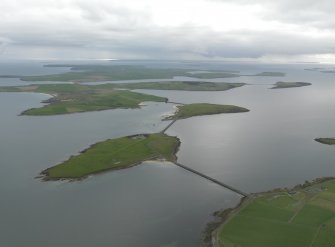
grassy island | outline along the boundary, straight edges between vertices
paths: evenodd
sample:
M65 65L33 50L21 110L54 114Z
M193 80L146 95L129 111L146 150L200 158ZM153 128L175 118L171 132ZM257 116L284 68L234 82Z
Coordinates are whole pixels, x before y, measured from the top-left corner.
M330 145L335 145L335 138L316 138L315 141L316 141L323 144Z
M264 72L253 75L242 75L239 71L217 70L210 70L193 72L189 69L169 68L154 68L136 65L122 65L118 64L104 65L83 65L61 64L49 64L44 67L61 67L68 68L71 70L65 73L45 75L31 75L27 76L15 75L0 75L3 78L19 78L24 81L43 81L78 82L87 82L110 81L124 80L147 79L169 79L178 76L184 76L202 79L227 78L231 78L245 76L271 76L276 77L281 76L285 76L285 73L279 72Z
M81 112L105 110L119 108L137 108L141 102L147 101L166 102L166 98L123 90L115 90L112 86L104 87L100 85L93 86L76 84L46 84L44 85L36 85L12 87L0 87L0 92L33 92L44 93L53 95L53 97L43 102L44 103L49 103L43 107L30 109L23 112L22 115L54 115Z
M285 73L281 72L263 72L261 73L256 74L253 76L262 76L277 77L282 77L286 75Z
M144 66L128 65L82 65L60 64L51 64L44 67L59 67L70 68L71 71L59 74L28 76L4 75L7 78L19 78L24 81L65 81L84 82L107 81L123 80L146 79L167 79L172 78L175 76L187 76L207 79L214 78L222 78L239 77L239 73L232 73L224 70L218 71L217 70L194 74L188 69L166 68L152 68Z
M89 149L82 151L78 156L73 156L66 161L53 167L46 169L41 173L44 177L45 180L74 179L81 179L86 177L89 175L103 172L111 170L127 168L139 164L144 161L150 160L161 159L172 161L176 159L175 155L180 143L178 138L165 135L166 134L144 134L140 135L137 135L108 140L92 145Z
M246 85L242 83L222 83L200 82L189 82L184 81L180 82L152 82L130 83L113 83L97 85L69 84L39 84L24 86L0 87L0 92L33 92L51 94L53 97L43 102L48 104L42 107L26 110L21 115L53 115L102 110L121 108L135 108L139 106L139 103L146 101L167 102L166 98L118 89L141 89L174 90L201 91L222 91Z
M229 78L240 77L240 74L236 73L229 72L225 72L217 71L219 72L202 73L198 73L191 76L193 77L195 76L196 78L207 79L224 78Z
M224 113L233 113L248 112L249 110L245 108L232 105L221 105L217 104L199 103L195 103L193 104L183 105L179 105L178 104L176 113L172 116L167 117L168 120L183 119L189 118L195 116L210 115Z
M245 83L218 83L208 82L188 81L173 81L169 82L151 82L129 83L114 83L109 85L105 84L107 87L111 87L127 89L142 89L163 90L169 90L192 91L223 91L231 89L245 85Z
M234 246L257 247L280 247L284 246L291 247L300 247L313 246L317 247L334 246L335 238L335 182L334 178L323 178L310 183L307 181L304 185L300 185L290 190L283 189L275 191L256 194L246 199L236 208L225 213L224 222L213 234L213 246Z
M72 72L67 72L59 74L44 75L30 76L20 76L21 80L26 81L64 81L87 82L119 80L147 79L151 79L166 78L166 79L173 78L173 76L183 76L188 75L188 70L184 69L180 69L150 68L144 66L124 65L60 65L56 65L46 65L46 67L69 67Z
M303 82L284 82L280 81L276 83L274 87L270 88L273 89L289 88L300 87L313 85L311 83Z

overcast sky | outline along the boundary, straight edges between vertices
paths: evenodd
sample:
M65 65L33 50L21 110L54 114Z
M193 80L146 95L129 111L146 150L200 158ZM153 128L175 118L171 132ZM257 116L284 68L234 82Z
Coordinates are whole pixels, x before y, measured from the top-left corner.
M308 61L335 62L335 4L333 0L145 0L0 0L0 58L56 58L83 59L87 58L146 59L216 59L272 61Z

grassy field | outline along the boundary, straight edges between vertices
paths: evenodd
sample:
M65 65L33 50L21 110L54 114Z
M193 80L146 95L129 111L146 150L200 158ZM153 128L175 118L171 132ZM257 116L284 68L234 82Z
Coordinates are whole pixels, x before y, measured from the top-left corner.
M276 83L274 87L270 88L273 89L289 88L300 87L313 85L311 83L301 82L284 82L280 81Z
M323 144L331 145L335 145L335 138L316 138L315 141L316 141Z
M304 247L308 246L321 247L328 247L335 246L335 180L333 179L307 187L296 189L289 192L263 193L246 200L239 209L231 214L226 221L216 232L216 246L266 247Z
M167 117L168 120L177 119L184 119L189 118L194 116L209 115L224 113L233 113L246 112L250 111L248 109L232 105L220 105L216 104L200 103L193 103L195 104L181 105L177 106L178 108L175 114L172 116Z
M166 102L166 98L123 90L116 90L110 86L105 88L99 85L95 86L82 85L78 84L47 84L43 85L35 85L15 87L0 87L0 92L8 91L11 92L34 92L45 93L53 95L53 97L43 103L49 103L43 107L26 110L21 114L26 115L51 115L66 114L80 112L95 111L119 108L137 108L141 102L147 101Z
M113 83L112 86L117 88L132 89L144 89L165 90L170 90L193 91L223 91L231 89L245 85L244 83L219 83L207 82L187 81L175 81L171 82L151 82L129 83Z
M72 156L69 160L48 169L42 172L46 180L69 179L78 179L83 178L91 174L94 174L110 170L126 168L139 164L143 161L155 159L164 159L170 161L175 161L175 153L180 143L178 138L168 136L164 134L146 134L144 135L139 135L107 140L96 144L76 156Z

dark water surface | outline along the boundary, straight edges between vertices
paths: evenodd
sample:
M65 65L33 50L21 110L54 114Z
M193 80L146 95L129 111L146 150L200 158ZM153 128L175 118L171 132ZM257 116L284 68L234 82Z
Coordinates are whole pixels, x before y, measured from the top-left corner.
M162 129L168 124L160 120L162 115L172 111L173 105L161 103L149 103L141 109L129 110L114 110L58 116L38 117L18 116L24 109L41 106L40 101L50 97L44 94L14 93L0 93L0 216L0 245L8 247L73 246L120 247L145 246L200 246L201 234L212 213L218 209L233 206L239 201L239 196L169 163L149 162L130 169L111 172L91 177L81 182L42 182L34 177L42 170L63 161L94 143L105 139L140 133L153 133ZM254 84L224 92L190 92L145 90L141 91L169 97L171 101L184 102L207 102L239 105L251 109L249 113L199 117L179 121L168 130L168 134L176 135L183 141L178 156L179 162L248 192L265 190L280 186L290 186L312 178L335 174L334 157L334 147L318 144L313 138L335 136L333 109L335 105L335 75L302 70L313 65L265 65L182 62L158 63L148 61L147 65L188 68L195 70L216 68L240 70L249 73L268 71L280 71L289 73L285 78L264 77L247 77L224 79L220 81L240 81ZM269 90L270 85L279 80L312 82L313 86L278 90ZM43 67L36 66L39 74L43 74ZM17 73L26 74L26 67ZM24 66L17 64L17 70ZM0 69L1 74L6 74Z

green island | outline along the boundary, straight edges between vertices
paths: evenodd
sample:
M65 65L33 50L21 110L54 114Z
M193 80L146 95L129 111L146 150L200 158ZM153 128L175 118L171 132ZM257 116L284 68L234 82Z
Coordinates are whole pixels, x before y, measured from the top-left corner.
M29 109L21 113L23 115L35 115L39 116L44 115L54 115L74 113L81 112L105 110L119 108L138 108L140 103L146 101L167 102L166 98L124 90L116 90L111 87L105 87L98 85L94 86L75 84L45 84L43 85L36 85L13 87L0 87L0 92L34 92L51 94L53 97L43 102L48 104L42 107L38 108Z
M315 138L317 139L313 139L316 141L323 144L330 145L335 145L335 138Z
M215 114L228 113L235 113L248 112L249 110L245 108L237 106L231 105L221 105L217 104L201 103L193 103L195 104L179 105L178 104L177 109L174 115L170 116L167 117L166 120L169 120L184 119L196 116L211 115Z
M131 89L141 89L164 90L171 90L192 91L223 91L239 87L246 85L245 83L225 83L227 82L219 83L208 82L188 81L173 81L169 82L150 82L128 83L117 83L109 84L116 88ZM108 87L110 85L104 84Z
M286 75L285 73L281 72L263 72L261 73L256 74L253 76L262 76L277 77L282 77Z
M197 73L192 75L193 78L195 76L196 78L207 79L224 78L229 78L240 77L241 75L237 73L233 72L220 71L212 71L214 72L201 73Z
M17 75L0 75L1 78L19 78L23 81L49 81L72 82L88 82L111 81L124 80L147 79L170 79L176 76L184 76L202 79L227 78L231 78L245 76L285 76L285 73L279 72L264 72L253 75L243 75L239 74L239 71L215 70L193 72L189 69L169 68L152 68L144 66L126 65L117 65L113 64L109 65L82 65L60 64L43 65L46 67L59 67L70 68L70 71L58 74L25 76Z
M215 214L224 222L212 233L212 246L216 247L228 246L263 247L291 247L300 247L313 246L317 247L334 246L335 238L335 178L321 178L310 182L306 181L305 184L296 186L292 189L278 189L273 191L255 194L243 199L241 203L234 209L229 209Z
M319 72L326 73L335 73L335 70L324 70L322 71Z
M276 82L276 84L270 89L275 89L290 88L301 87L313 85L311 83L303 82L288 82L278 81L280 82Z
M39 116L46 115L55 115L81 112L105 110L119 108L137 108L141 102L147 101L162 102L167 102L166 98L125 90L117 90L120 89L149 89L172 90L205 91L223 91L245 85L242 83L222 83L200 82L162 82L158 83L152 82L142 83L112 83L97 85L85 85L76 83L72 84L39 84L24 86L0 87L0 92L33 92L51 94L53 97L43 102L48 104L42 107L30 109L23 112L22 115L35 115Z
M41 172L43 180L82 179L90 175L99 173L111 170L127 168L140 164L144 161L161 159L173 162L176 159L175 154L177 152L180 142L177 137L173 137L160 133L156 134L142 134L107 140L93 145L89 148L81 152L79 155L70 157L67 161L45 170Z
M20 76L19 78L24 81L63 81L86 82L94 82L101 81L120 80L147 79L159 79L157 78L168 79L174 76L187 76L189 71L185 69L149 68L144 66L122 65L60 65L54 64L56 65L45 65L45 67L69 67L71 71L59 74L44 75L30 76Z

